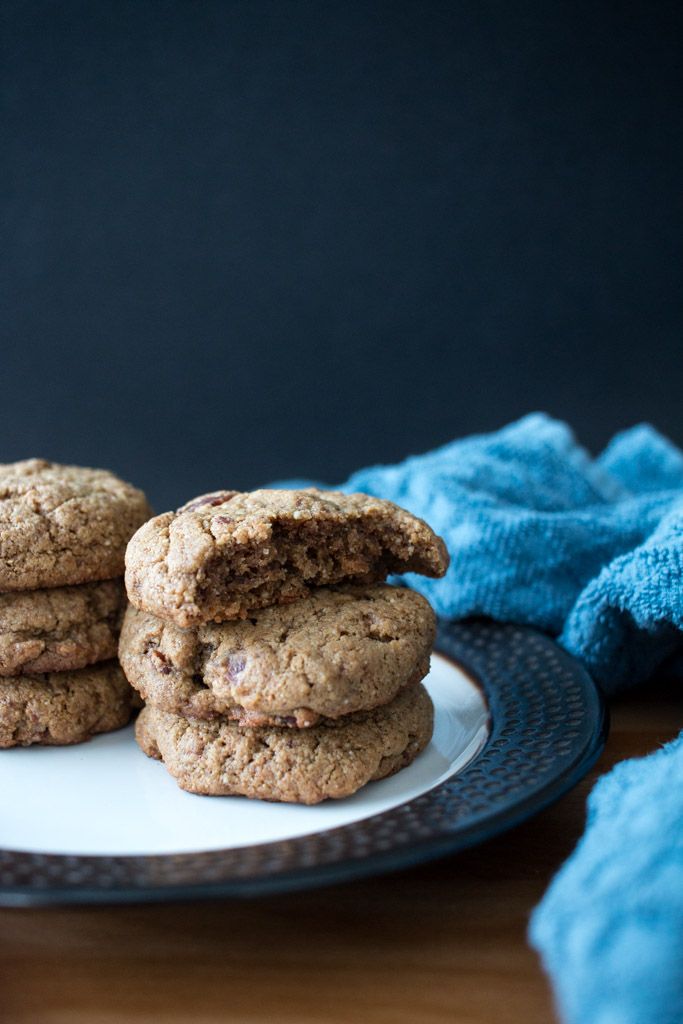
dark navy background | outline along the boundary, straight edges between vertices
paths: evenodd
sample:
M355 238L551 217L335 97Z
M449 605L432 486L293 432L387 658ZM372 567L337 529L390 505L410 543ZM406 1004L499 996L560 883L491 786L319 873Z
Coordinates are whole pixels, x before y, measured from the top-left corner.
M594 450L621 427L646 418L683 443L681 6L673 3L438 3L210 2L6 3L2 5L3 164L3 348L0 366L1 461L39 453L61 460L109 466L147 488L158 510L218 486L246 487L289 474L338 481L359 464L392 460L540 408L568 419Z

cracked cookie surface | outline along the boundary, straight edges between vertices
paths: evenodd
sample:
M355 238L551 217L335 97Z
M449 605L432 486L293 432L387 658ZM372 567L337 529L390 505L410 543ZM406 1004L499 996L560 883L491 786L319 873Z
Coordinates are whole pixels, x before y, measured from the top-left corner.
M68 745L82 742L96 734L115 730L127 724L133 707L137 705L137 695L130 687L117 661L111 660L102 664L73 671L0 678L0 748L38 744L45 745Z
M118 579L67 587L0 594L0 676L73 670L116 657L118 637L126 603L123 581Z
M424 521L390 502L364 495L307 489L299 490L222 491L196 498L177 511L158 515L140 528L130 542L126 554L126 583L129 600L134 606L170 620L182 628L246 617L253 610L297 600L316 587L345 582L369 584L383 580L391 573L414 572L433 577L443 576L450 562L443 542Z
M135 531L150 517L151 511L143 493L105 470L59 465L38 458L8 464L0 464L0 592L56 587L112 578L123 575L126 544Z
M148 705L141 712L136 724L136 738L144 754L161 760L182 789L193 793L209 795L237 795L266 800L314 804L326 799L337 799L349 796L371 781L387 777L410 764L429 743L433 727L433 705L424 687L420 684L403 690L390 704L344 721L319 725L309 729L265 728L245 729L224 720L199 721L187 719Z
M220 624L207 624L192 630L181 630L173 624L131 607L126 612L120 643L120 661L129 680L145 700L167 711L195 718L228 717L243 726L281 725L300 728L316 725L320 718L334 718L389 703L404 686L417 683L427 674L436 629L435 614L423 596L406 589L378 584L364 587L320 588L294 603L252 612L247 619Z

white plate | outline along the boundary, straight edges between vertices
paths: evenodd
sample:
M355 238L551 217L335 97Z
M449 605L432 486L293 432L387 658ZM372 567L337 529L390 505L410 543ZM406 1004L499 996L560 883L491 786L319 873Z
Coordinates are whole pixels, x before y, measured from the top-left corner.
M81 745L61 748L37 747L0 751L0 849L41 853L77 855L134 855L175 854L240 847L297 837L345 825L378 814L426 792L463 768L482 749L488 734L488 711L481 691L457 665L437 654L425 683L435 705L435 728L432 743L411 766L389 779L370 784L351 798L308 807L231 798L200 797L182 792L161 764L145 757L135 743L132 726Z

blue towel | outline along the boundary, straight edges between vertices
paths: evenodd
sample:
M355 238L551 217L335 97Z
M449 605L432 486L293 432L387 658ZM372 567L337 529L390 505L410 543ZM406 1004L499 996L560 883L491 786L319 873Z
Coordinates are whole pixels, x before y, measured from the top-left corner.
M683 1020L683 735L654 754L622 762L597 783L589 797L587 826L584 836L532 916L530 935L553 981L558 1007L564 1020L573 1024L680 1024Z
M442 581L408 575L405 581L428 597L439 615L452 620L475 614L535 626L559 638L559 642L582 661L607 694L646 678L657 665L683 648L683 454L650 427L640 426L618 435L596 461L578 445L568 426L536 413L496 433L459 440L426 455L409 458L398 466L374 467L356 472L343 487L390 499L426 519L445 540L453 561Z
M683 453L649 426L639 426L618 435L595 461L577 443L568 426L536 413L494 434L467 438L394 466L374 467L356 472L343 487L394 500L428 521L445 539L453 561L444 580L408 577L409 584L426 595L441 616L452 619L476 615L531 625L546 631L583 662L607 695L645 679L667 659L672 670L683 652ZM591 796L586 834L533 915L530 934L553 980L560 1014L568 1024L683 1024L683 736L651 757L622 763L599 782Z

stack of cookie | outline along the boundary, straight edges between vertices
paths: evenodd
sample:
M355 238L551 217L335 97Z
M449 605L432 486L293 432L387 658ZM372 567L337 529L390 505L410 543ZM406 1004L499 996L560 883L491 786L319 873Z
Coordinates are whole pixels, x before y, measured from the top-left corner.
M127 678L147 702L137 722L137 739L145 754L162 759L181 787L194 793L243 796L308 804L349 795L371 780L385 777L410 763L431 738L433 708L421 681L428 671L436 619L427 601L416 593L382 583L389 573L411 571L440 577L449 562L443 543L424 522L390 503L366 496L331 492L262 490L250 493L220 492L196 499L177 511L152 518L134 535L126 553L126 582L129 600L118 653Z
M116 660L118 636L125 606L125 592L122 579L125 548L130 537L151 514L143 493L105 471L58 465L42 460L34 459L0 466L0 747L78 743L95 734L119 728L129 721L134 696Z

